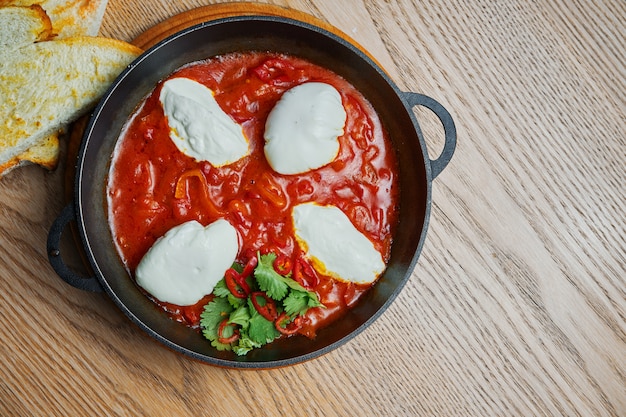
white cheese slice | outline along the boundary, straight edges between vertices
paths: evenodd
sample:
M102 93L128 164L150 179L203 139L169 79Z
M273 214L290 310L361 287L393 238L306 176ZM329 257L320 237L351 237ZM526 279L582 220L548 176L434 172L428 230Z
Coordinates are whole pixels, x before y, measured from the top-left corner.
M294 206L292 216L296 239L310 260L315 269L322 273L343 281L348 281L363 284L374 282L385 269L384 260L371 241L354 227L349 218L338 208L332 205L324 206L314 203L305 203Z
M181 152L199 161L207 161L214 166L218 167L230 164L250 154L249 142L245 135L241 126L230 118L220 107L214 97L214 93L204 85L187 78L179 77L170 79L164 83L159 97L170 129L170 138Z
M285 92L270 113L266 122L264 135L265 143L264 150L267 160L274 171L286 175L303 173L323 166L333 161L339 152L339 144L338 137L343 136L346 114L339 92L332 86L324 83L310 82L295 87Z
M135 272L137 284L157 299L161 301L183 306L196 304L203 296L211 293L216 283L222 279L226 270L231 267L237 255L239 248L237 231L227 220L220 219L205 227L195 220L184 223L171 229L154 243L140 262Z

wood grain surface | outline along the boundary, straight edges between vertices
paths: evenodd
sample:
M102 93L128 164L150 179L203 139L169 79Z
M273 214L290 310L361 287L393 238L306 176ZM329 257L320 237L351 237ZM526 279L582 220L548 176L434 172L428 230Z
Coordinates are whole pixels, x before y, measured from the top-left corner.
M50 173L37 166L23 167L0 179L0 416L607 416L626 416L626 18L626 3L621 0L524 1L350 0L287 0L265 2L306 13L343 31L370 52L403 90L422 93L437 99L453 114L458 130L458 147L451 163L433 183L433 211L424 250L407 286L383 316L357 338L318 359L288 368L259 371L226 370L202 364L167 350L131 324L106 296L73 289L58 278L48 264L45 244L48 230L64 204L64 175L68 162ZM110 0L100 34L129 41L177 13L219 2L194 0L134 2ZM433 160L442 147L442 128L430 112L416 109ZM63 248L69 264L81 265L69 233Z

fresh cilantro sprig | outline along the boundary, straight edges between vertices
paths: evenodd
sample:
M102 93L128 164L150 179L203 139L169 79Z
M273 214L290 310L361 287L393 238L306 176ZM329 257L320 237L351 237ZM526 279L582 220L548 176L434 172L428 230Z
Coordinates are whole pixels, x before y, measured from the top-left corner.
M240 298L233 294L223 278L216 286L213 292L214 298L205 306L200 318L202 333L217 350L231 350L238 355L245 355L253 349L258 348L273 341L282 335L274 321L269 320L257 311L251 297L258 296L260 292L275 302L277 315L286 314L290 317L304 316L310 308L319 307L324 307L315 292L306 289L291 277L291 272L283 276L274 269L274 262L277 256L274 252L263 255L257 253L258 262L250 277L245 277L247 285L252 289L246 298ZM239 274L243 270L242 266L236 264L232 266ZM230 338L237 339L229 343L219 342ZM238 331L238 337L232 337Z
M277 256L273 253L268 253L268 254L260 256L258 264L254 272L255 277L261 290L266 292L268 296L276 300L281 300L286 296L290 289L296 291L311 293L313 297L317 298L316 294L307 290L299 283L290 277L291 273L286 276L281 275L274 269L273 265Z
M231 350L231 346L226 344L219 343L218 330L220 323L229 316L233 312L233 308L228 301L227 298L215 297L212 301L205 306L203 311L200 316L200 320L203 336L210 340L212 345L219 350Z
M308 291L304 291L293 290L283 301L284 311L290 316L294 316L298 315L303 316L307 312L309 308L318 307L322 305L317 297L311 297L310 292Z

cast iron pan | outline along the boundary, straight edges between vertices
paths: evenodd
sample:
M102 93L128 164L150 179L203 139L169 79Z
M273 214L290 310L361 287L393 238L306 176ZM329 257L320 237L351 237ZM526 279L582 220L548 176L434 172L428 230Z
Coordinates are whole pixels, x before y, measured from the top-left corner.
M315 358L340 346L369 326L394 300L412 273L424 242L430 213L432 181L449 163L456 145L456 132L453 120L447 110L436 101L421 94L402 92L379 66L358 49L341 38L316 26L280 17L245 16L221 19L200 24L173 35L144 53L121 74L105 95L95 110L86 129L77 159L74 202L66 207L51 228L48 239L49 260L56 272L71 285L85 290L104 291L135 324L169 348L212 365L241 368L268 368L288 365ZM274 342L240 357L230 352L218 352L198 332L171 320L139 290L122 264L114 247L107 221L105 190L111 155L123 125L139 103L151 92L157 83L182 65L217 55L244 50L266 50L296 55L332 70L351 82L374 106L387 130L397 152L400 183L400 215L387 270L372 289L344 318L319 331L314 341L304 337L295 337ZM70 221L75 221L88 259L96 276L84 278L71 271L61 260L59 245L62 231ZM430 159L417 121L412 110L415 106L423 106L433 111L443 124L445 136L444 150L435 160Z

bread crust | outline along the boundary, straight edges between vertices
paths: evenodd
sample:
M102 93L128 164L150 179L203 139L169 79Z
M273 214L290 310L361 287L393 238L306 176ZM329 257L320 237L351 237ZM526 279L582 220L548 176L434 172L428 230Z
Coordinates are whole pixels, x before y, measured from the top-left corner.
M59 157L59 134L68 129L69 124L92 107L108 86L130 61L140 54L141 50L124 42L97 37L106 6L108 0L0 0L0 177L20 166L33 163L52 170L57 166Z
M28 44L52 39L54 35L51 20L43 8L39 5L35 4L30 6L16 6L0 7L0 42L0 50L15 49Z
M23 6L40 5L46 12L51 20L54 33L61 39L76 36L94 36L98 35L100 27L108 1L109 0L0 0L0 7L7 6Z
M5 163L0 165L0 178L13 170L19 167L30 164L36 164L48 170L53 170L58 166L60 151L60 136L63 132L56 132L44 138L41 142L31 147L23 153L11 159Z
M55 166L59 155L52 152L28 152L32 147L51 142L50 137L88 111L97 101L121 71L141 53L140 49L125 42L106 38L90 37L76 37L64 39L33 43L14 50L0 52L0 173L29 161L46 166Z

